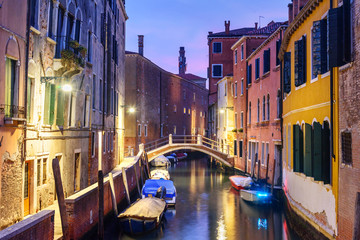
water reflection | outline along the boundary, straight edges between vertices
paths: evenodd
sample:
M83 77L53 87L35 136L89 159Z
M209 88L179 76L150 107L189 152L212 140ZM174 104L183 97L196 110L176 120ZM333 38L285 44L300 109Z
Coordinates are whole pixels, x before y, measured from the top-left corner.
M176 209L168 210L165 214L164 220L161 227L157 230L143 236L132 237L125 235L122 236L116 226L110 226L105 230L105 234L106 239L194 239L198 240L207 239L235 239L268 240L291 239L298 239L289 229L281 209L275 206L267 206L263 207L254 205L250 205L242 200L236 190L232 189L227 175L214 169L209 168L207 159L203 158L202 159L182 161L178 162L176 166L169 169L170 175L177 189L177 198Z

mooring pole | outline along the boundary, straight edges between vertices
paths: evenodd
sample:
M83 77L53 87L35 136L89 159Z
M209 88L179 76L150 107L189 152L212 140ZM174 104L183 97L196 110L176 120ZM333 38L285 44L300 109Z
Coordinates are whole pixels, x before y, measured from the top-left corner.
M354 226L353 235L353 240L357 240L360 239L360 192L357 192L355 206Z
M269 163L269 153L267 156L266 172L266 183L268 179L268 175ZM273 164L275 165L275 163ZM275 168L275 166L273 167Z
M112 203L114 212L116 217L117 217L118 213L117 206L116 196L114 184L113 177L113 175L110 171L109 175L109 179L111 191Z
M52 165L55 183L56 193L58 198L58 202L61 220L62 229L63 233L63 239L67 240L68 238L69 240L68 231L68 221L67 217L65 201L62 183L61 179L61 175L58 158L54 158L52 162Z
M104 238L104 193L103 178L103 174L102 170L99 170L98 173L98 187L99 205L99 215L98 234L98 239L103 240Z
M124 167L122 169L123 183L125 188L126 194L126 196L129 206L131 203L129 191L127 178L126 173L126 171Z

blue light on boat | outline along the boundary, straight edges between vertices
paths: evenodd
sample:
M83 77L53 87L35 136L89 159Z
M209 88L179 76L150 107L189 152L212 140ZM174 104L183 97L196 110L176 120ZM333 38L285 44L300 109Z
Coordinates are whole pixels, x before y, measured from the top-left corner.
M264 228L266 231L267 229L267 219L260 219L259 217L258 222L258 230L261 230L259 229Z
M260 197L266 197L269 195L265 193L257 193L257 196Z

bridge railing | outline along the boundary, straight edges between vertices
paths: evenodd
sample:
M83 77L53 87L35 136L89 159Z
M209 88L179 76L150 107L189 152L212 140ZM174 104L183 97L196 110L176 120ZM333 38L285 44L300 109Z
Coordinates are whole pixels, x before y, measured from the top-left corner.
M197 144L197 137L199 136L195 135L172 135L172 143L177 144L175 143L186 144Z
M147 143L145 144L144 145L144 149L147 153L148 152L155 149L166 145L169 144L169 137L167 136Z

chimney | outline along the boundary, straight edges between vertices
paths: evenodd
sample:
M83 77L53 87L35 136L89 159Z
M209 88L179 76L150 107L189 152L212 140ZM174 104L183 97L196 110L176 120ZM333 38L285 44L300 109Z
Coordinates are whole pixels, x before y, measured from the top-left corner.
M255 30L259 29L258 28L258 22L255 22Z
M144 35L138 35L138 53L142 56L143 56L144 46Z
M288 24L290 24L293 20L293 4L291 3L289 4L288 5Z
M179 56L179 74L182 75L180 74L185 74L186 70L186 64L185 49L184 47L180 47Z
M230 28L230 21L225 21L225 34L229 34Z
M292 0L293 4L293 20L298 14L298 8L299 10L298 4L298 0Z

